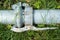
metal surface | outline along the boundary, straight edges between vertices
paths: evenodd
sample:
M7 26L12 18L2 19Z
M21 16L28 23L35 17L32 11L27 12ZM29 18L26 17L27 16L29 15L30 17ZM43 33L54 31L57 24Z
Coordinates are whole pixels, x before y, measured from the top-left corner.
M14 24L15 23L15 19L16 15L13 10L0 10L0 23L9 24Z
M21 2L18 3L13 5L12 4L12 9L14 10L0 10L0 23L7 24L14 24L11 29L12 31L17 32L21 32L29 30L35 30L33 31L42 30L55 29L57 29L57 27L52 27L40 28L35 28L37 27L33 26L33 23L38 24L43 24L41 23L45 24L58 23L60 23L60 10L33 10L33 8L29 6L29 5L25 3L21 4ZM23 23L25 25L26 26L22 27ZM22 7L23 5L25 8L24 10Z
M43 24L41 23L45 24L49 24L54 23L52 24L59 23L60 23L60 10L34 10L34 23L37 24Z

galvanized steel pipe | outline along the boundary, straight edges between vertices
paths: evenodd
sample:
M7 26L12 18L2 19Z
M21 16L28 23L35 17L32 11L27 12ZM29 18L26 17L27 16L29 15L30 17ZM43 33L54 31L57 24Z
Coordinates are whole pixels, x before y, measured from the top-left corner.
M34 23L37 24L43 24L41 23L45 24L49 24L54 23L52 24L59 23L60 23L60 10L34 10Z
M42 30L53 29L57 29L55 28L51 27L53 28L47 28L49 27L45 28L37 28L33 26L33 23L38 24L43 24L41 23L45 24L49 24L54 23L52 24L56 23L60 23L60 10L33 10L33 8L28 5L29 4L23 3L23 5L21 3L22 2L16 4L15 3L12 7L13 10L0 10L0 23L7 24L14 24L14 25L11 30L15 31L16 32L21 32L29 30ZM25 27L21 28L21 27L24 23L25 25ZM25 8L24 10L22 7L22 6L26 7ZM19 28L16 28L17 27Z

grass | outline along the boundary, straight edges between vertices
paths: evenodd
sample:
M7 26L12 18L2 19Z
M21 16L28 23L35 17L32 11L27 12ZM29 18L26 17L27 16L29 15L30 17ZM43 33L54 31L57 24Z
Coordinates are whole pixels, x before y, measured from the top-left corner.
M0 40L60 40L60 29L56 30L52 30L42 31L28 31L20 33L16 33L10 30L11 25L5 25L0 23ZM52 9L60 9L60 1L58 0L1 0L0 3L0 10L4 10L7 9L5 10L9 9L10 10L11 9L11 5L21 1L22 2L26 2L27 3L35 9L49 9L47 10ZM44 27L49 26L49 27L54 26L55 27L56 26L60 28L60 24L52 24L48 25L44 24L39 24L36 26L40 27Z

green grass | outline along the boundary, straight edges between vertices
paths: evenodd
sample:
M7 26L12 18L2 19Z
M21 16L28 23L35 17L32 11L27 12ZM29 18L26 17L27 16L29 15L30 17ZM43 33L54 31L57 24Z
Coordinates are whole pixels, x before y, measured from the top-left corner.
M11 25L4 25L4 24L0 24L0 40L60 40L60 29L57 29L57 30L47 30L47 31L26 31L26 32L22 32L22 33L16 33L10 30ZM2 0L0 1L0 10L5 10L6 9L6 10L9 9L10 10L11 9L11 5L21 1L21 2L25 2L28 3L30 6L32 6L34 9L60 9L60 1L59 0L30 0L30 2L28 2L24 0ZM45 27L48 26L51 27L51 26L54 26L54 27L56 26L56 27L59 27L60 28L60 24L50 24L50 25L46 25L46 24L39 24L37 25L38 27ZM28 1L29 1L29 0Z

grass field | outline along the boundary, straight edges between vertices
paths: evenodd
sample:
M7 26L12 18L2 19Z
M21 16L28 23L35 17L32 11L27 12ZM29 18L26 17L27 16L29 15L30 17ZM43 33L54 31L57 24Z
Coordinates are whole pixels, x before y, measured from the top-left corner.
M59 28L59 29L55 30L51 30L41 31L28 31L20 33L16 33L10 30L11 26L9 23L9 25L5 25L0 23L0 40L60 40L60 28L60 24L52 24L48 25L44 24L38 24L37 27L44 27L48 26L51 27L51 26L55 27L55 26ZM16 3L22 1L20 2L25 2L29 4L29 5L33 7L33 9L48 9L46 10L53 9L60 9L60 0L0 0L0 10L6 10L4 9L8 10L6 9L10 10L11 9L11 5L15 4Z

